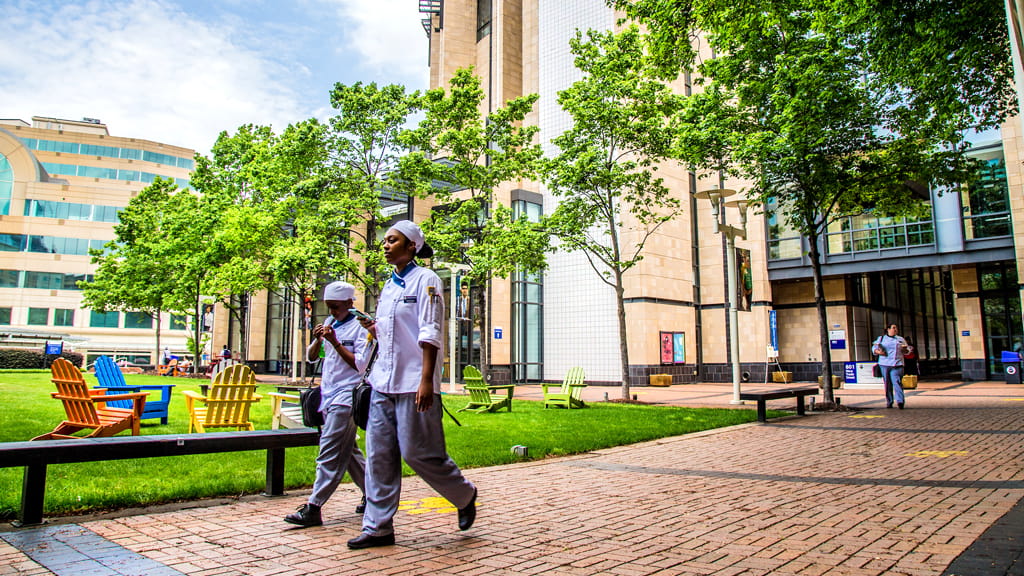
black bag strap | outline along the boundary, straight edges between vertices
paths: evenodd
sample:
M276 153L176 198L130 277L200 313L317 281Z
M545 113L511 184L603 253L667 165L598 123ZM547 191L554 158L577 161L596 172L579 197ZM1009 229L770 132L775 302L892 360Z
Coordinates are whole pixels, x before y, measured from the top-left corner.
M461 427L461 424L448 409L444 404L443 400L440 400L441 406L444 411L452 420L456 425ZM438 398L443 398L440 394Z

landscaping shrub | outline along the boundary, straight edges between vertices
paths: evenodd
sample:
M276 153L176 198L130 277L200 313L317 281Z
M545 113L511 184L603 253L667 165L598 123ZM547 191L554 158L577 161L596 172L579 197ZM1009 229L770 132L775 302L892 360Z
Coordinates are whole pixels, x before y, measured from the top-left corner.
M0 348L0 369L32 369L49 368L54 357L45 355L42 351L30 349ZM80 368L83 364L84 358L82 354L76 352L64 351L61 356Z

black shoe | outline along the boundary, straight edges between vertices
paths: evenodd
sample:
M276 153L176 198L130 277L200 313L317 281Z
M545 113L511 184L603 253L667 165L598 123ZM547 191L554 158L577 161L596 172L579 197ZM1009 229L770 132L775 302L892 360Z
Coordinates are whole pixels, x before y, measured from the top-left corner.
M360 503L355 507L355 513L360 514L364 513L366 508L366 498L364 493L361 499Z
M893 408L892 407L892 403L890 402L886 404L886 408L889 409Z
M348 540L347 545L349 549L361 549L373 547L390 546L395 544L395 538L393 533L384 535L376 536L365 533L361 533L358 537Z
M458 525L460 529L464 531L472 527L476 516L476 506L477 490L474 488L474 494L469 504L463 508L458 510Z
M298 508L297 512L288 515L283 519L289 523L305 527L319 526L323 524L322 520L320 507L308 503Z
M898 408L902 410L903 408L904 410L904 404L905 403L901 402L897 404Z

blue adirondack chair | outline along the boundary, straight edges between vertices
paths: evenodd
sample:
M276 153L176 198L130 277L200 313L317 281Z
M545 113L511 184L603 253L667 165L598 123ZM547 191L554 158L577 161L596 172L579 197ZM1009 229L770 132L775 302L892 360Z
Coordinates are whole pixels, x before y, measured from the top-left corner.
M95 374L99 384L96 388L105 388L112 394L127 392L152 391L160 391L160 397L156 398L154 393L147 397L141 419L161 418L161 424L167 424L169 403L173 384L159 385L131 385L127 384L119 366L108 356L99 356L94 363ZM124 408L132 408L132 402L127 400L108 402L109 406Z

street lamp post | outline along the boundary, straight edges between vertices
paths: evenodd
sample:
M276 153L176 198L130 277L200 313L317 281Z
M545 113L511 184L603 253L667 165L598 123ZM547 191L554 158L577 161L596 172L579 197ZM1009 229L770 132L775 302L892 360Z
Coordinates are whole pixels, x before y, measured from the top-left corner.
M726 271L728 290L727 298L729 319L728 334L730 345L730 357L733 385L733 398L730 404L744 404L740 398L741 386L740 382L741 376L739 356L736 264L735 238L746 239L746 212L748 204L746 200L736 200L725 202L724 199L735 194L735 190L720 188L694 193L695 198L709 200L712 205L712 214L715 220L715 233L723 233L727 239ZM726 223L725 207L739 207L741 227L737 228Z

